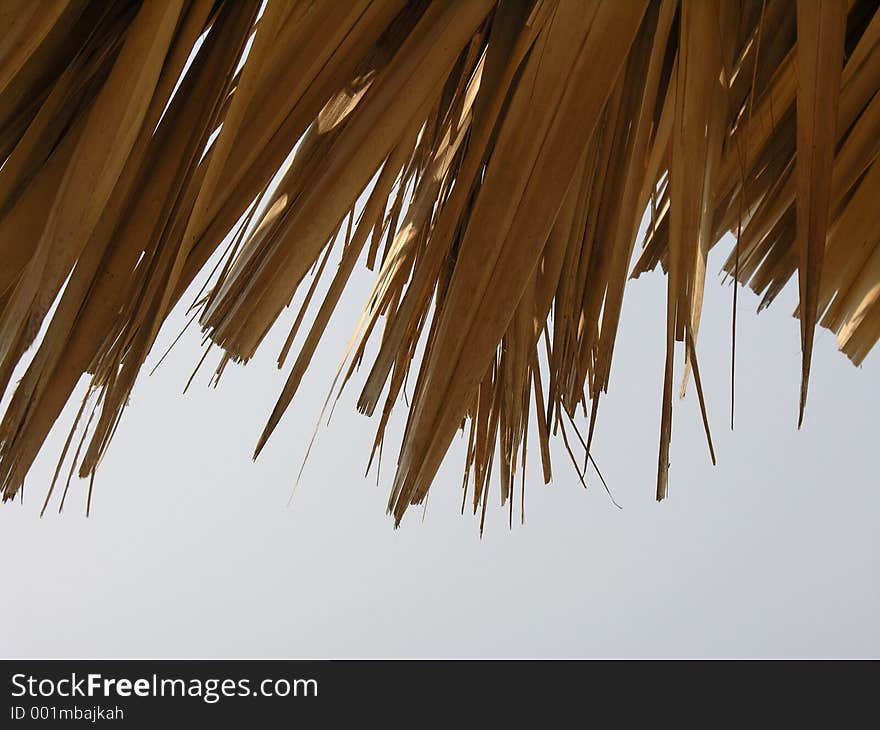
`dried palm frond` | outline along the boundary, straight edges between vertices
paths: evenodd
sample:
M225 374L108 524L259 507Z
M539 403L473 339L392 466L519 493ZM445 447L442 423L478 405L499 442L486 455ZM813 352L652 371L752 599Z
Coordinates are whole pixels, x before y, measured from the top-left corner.
M347 383L372 338L379 342L357 403L363 413L381 412L373 450L380 450L388 417L411 373L416 380L388 507L398 523L409 505L422 502L457 429L468 429L466 475L472 476L472 508L485 510L493 462L500 466L500 502L512 505L514 476L525 460L529 422L535 423L545 481L550 479L549 435L560 434L569 449L577 407L590 414L583 447L589 455L601 394L607 391L626 281L661 263L667 274L666 348L656 498L666 495L676 342L681 344L708 429L696 350L709 249L729 230L738 237L724 269L771 301L796 272L800 291L803 417L816 323L837 331L841 350L859 364L880 336L880 13L876 0L358 0L344 3L327 0L6 0L0 7L0 361L0 394L31 344L38 345L0 423L0 487L5 500L15 496L47 435L83 374L90 375L87 436L73 456L81 477L93 476L163 321L215 253L229 246L198 305L201 327L224 354L218 369L250 359L312 270L317 272L278 361L296 360L257 446L258 453L291 403L351 274L362 261L376 276L340 377ZM331 281L311 324L305 315L321 276ZM645 209L652 217L635 269L628 271ZM335 271L325 266L333 249L342 257Z

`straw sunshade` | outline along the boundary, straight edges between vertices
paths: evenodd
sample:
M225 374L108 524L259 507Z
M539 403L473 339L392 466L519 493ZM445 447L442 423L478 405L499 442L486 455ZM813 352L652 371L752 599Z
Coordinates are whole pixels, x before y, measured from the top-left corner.
M880 336L880 13L876 0L312 0L2 0L0 18L0 393L13 390L0 425L0 487L5 501L16 496L47 435L84 374L91 386L77 418L88 426L83 442L69 438L63 454L83 477L93 477L163 321L210 260L220 259L194 309L205 333L224 353L218 368L253 357L271 326L302 287L302 307L278 361L290 374L257 445L258 454L289 406L355 266L368 266L375 281L338 382L347 382L357 364L363 365L358 408L377 419L376 453L393 405L409 409L388 507L398 523L408 506L422 502L457 429L466 429L470 501L484 511L495 465L501 503L514 504L514 479L532 448L550 480L549 438L557 436L588 454L602 394L606 391L627 279L661 265L667 276L666 351L656 497L666 495L676 352L685 357L707 423L696 355L708 250L728 231L737 237L725 270L771 302L792 277L799 287L803 417L816 324L837 332L841 351L859 364ZM36 350L20 382L11 383L13 371L33 344ZM581 444L573 426L580 408L588 415ZM635 240L646 209L651 221L644 241ZM407 378L416 385L408 404L400 396ZM313 298L320 280L329 281L326 296ZM369 341L377 343L375 358L363 359Z

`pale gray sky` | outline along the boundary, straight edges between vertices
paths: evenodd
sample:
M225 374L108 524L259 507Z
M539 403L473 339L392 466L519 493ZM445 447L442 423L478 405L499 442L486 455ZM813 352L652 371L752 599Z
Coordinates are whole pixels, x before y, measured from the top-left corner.
M526 496L526 524L508 531L506 510L490 509L482 541L475 518L459 515L462 444L455 445L434 485L425 517L415 508L396 532L384 512L403 409L386 447L381 484L363 476L376 422L355 413L356 386L345 393L329 427L322 428L291 508L285 507L318 412L356 319L368 279L347 297L295 401L257 463L250 463L252 448L287 374L273 366L287 329L277 326L256 360L244 368L229 366L217 390L206 388L207 368L184 398L179 393L199 355L197 334L187 335L153 377L142 376L95 484L91 518L84 517L87 482L75 482L63 514L37 515L70 419L55 431L27 481L25 501L0 508L0 549L6 558L0 652L5 657L380 657L761 656L867 656L880 654L880 555L876 417L880 410L880 358L873 352L860 370L851 366L827 331L818 332L805 427L796 429L800 355L792 286L771 309L755 316L756 298L743 289L740 294L736 432L728 431L730 288L719 284L720 254L712 256L699 350L719 466L710 466L694 392L675 404L669 500L654 502L663 352L665 278L656 272L632 283L625 302L610 391L600 413L594 453L623 511L614 507L597 481L583 491L560 443L554 445L555 482L545 487L538 476L538 453L532 453ZM160 342L169 342L182 320L179 312Z

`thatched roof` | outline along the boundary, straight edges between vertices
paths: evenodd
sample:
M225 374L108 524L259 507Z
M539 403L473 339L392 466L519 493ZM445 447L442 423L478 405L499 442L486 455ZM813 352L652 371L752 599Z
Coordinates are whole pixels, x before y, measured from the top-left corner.
M392 406L410 409L388 507L396 519L425 497L456 430L467 428L472 507L485 509L493 462L499 466L501 503L514 500L514 478L531 448L550 480L549 439L554 435L587 454L609 373L627 279L661 264L667 273L666 360L661 419L657 498L666 495L675 352L681 350L705 412L696 353L708 251L729 230L737 236L725 270L771 301L794 275L800 292L803 415L816 324L837 331L841 350L859 364L880 336L880 13L876 0L499 0L313 0L147 0L4 0L0 10L0 392L15 388L0 427L0 485L5 500L15 496L51 428L84 373L92 382L78 418L89 425L82 443L69 439L64 455L83 477L93 476L163 321L222 244L228 247L197 304L198 321L228 361L246 362L301 286L308 293L278 362L291 373L256 447L258 453L289 406L353 269L365 264L376 276L339 382L347 382L371 338L380 344L363 383L357 407L377 419L376 451ZM49 316L48 326L20 383L11 384L12 374ZM652 217L635 271L629 270L644 210ZM582 405L588 424L579 445L573 419ZM311 298L321 277L331 282L322 302ZM408 375L416 381L411 402L399 398Z

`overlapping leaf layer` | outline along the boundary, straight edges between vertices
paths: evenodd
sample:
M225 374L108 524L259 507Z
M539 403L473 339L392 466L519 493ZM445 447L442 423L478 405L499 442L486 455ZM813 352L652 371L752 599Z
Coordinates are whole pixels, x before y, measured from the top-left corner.
M550 480L550 437L588 454L602 393L606 392L627 279L661 264L667 273L666 337L657 498L666 494L676 348L684 355L706 419L696 354L708 250L731 230L737 241L724 268L770 302L794 275L800 291L803 414L816 324L837 331L841 350L859 364L880 336L880 13L876 0L311 0L4 0L0 8L0 392L14 389L0 426L0 489L5 500L15 496L53 424L84 374L92 385L78 417L89 426L81 442L69 438L63 453L82 477L93 476L163 321L209 261L223 255L197 305L199 323L224 354L218 369L252 358L274 322L302 288L305 300L278 361L290 374L256 449L260 450L291 403L355 267L367 265L375 279L341 376L347 382L356 363L366 366L358 408L377 417L376 451L407 379L415 383L388 508L399 522L408 506L422 502L457 429L467 429L466 493L475 511L485 508L494 464L502 501L514 509L515 480L533 443ZM629 271L645 210L652 216L638 261ZM36 351L19 383L11 383L13 371L33 344ZM583 437L573 426L579 408L589 416ZM364 360L370 340L378 353Z

